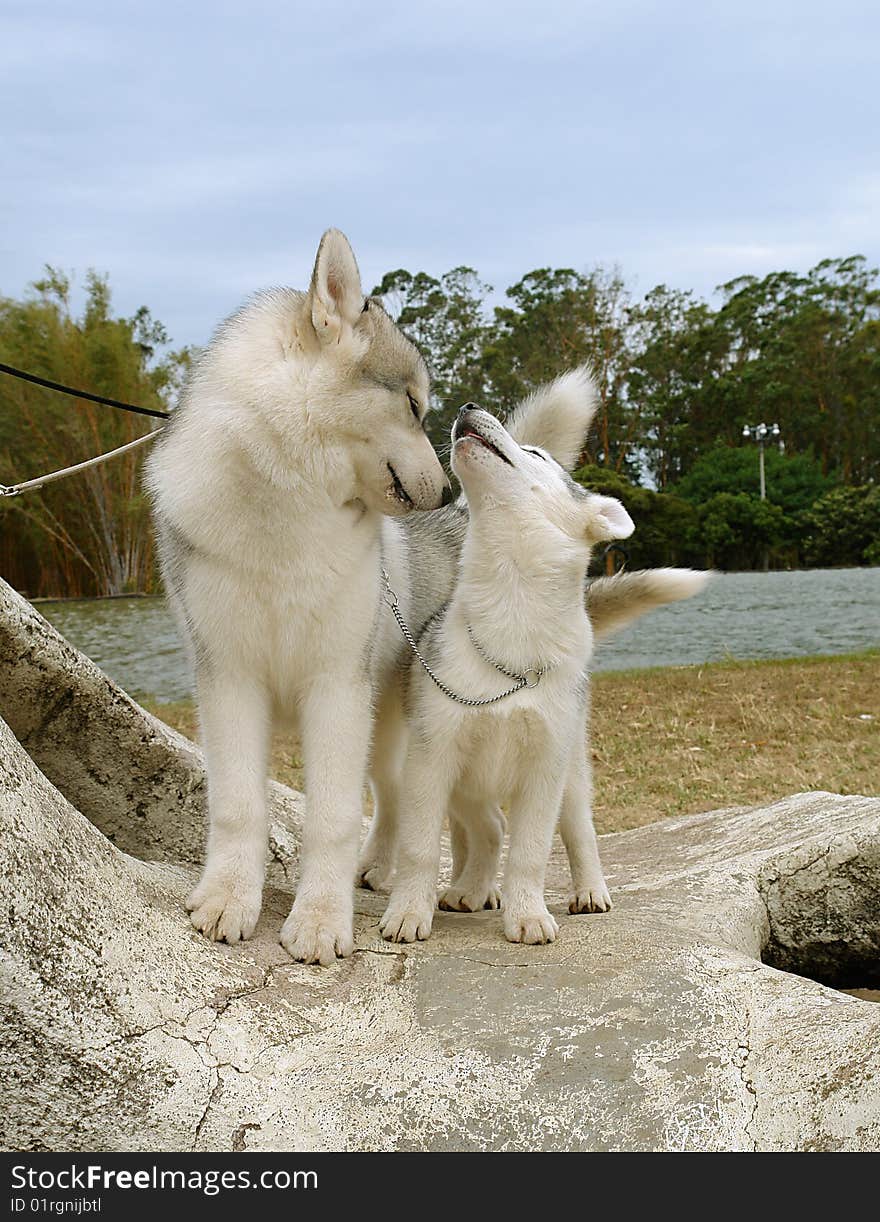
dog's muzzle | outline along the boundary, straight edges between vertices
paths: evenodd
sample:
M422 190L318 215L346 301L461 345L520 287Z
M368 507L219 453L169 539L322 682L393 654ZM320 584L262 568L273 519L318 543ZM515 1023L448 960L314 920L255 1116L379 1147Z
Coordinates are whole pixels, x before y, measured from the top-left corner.
M414 503L410 495L404 486L393 466L389 463L386 463L387 469L392 478L392 483L390 491L390 495L401 504L408 508L414 508Z
M467 422L467 418L470 414L481 410L474 404L469 402L460 407L452 431L452 440L456 441L462 436Z
M386 495L389 499L395 501L408 510L416 509L416 502L414 497L405 486L398 473L389 461L386 466L391 478L391 484L387 487ZM444 475L444 483L441 494L440 506L447 505L454 499L448 479ZM435 504L426 505L422 504L420 508L435 508L440 507Z
M495 418L469 402L460 409L452 431L452 444L470 437L477 441L508 465L514 465L511 459L503 451L498 444L491 439L486 430L486 418L496 424Z

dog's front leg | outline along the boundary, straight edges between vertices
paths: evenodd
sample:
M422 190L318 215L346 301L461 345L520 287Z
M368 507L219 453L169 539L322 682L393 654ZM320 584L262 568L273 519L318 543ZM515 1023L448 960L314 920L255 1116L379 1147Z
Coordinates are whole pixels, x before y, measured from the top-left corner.
M233 943L254 933L261 906L267 839L266 795L270 722L269 700L265 689L251 678L222 673L216 663L200 665L197 676L201 733L207 766L209 829L205 865L201 879L186 901L193 925L211 939Z
M362 802L372 722L371 692L368 684L339 675L327 675L310 685L302 705L302 732L305 768L306 810L299 881L294 905L281 930L281 943L295 959L308 963L332 964L336 957L347 957L353 952L353 893L362 814Z
M561 807L560 830L569 861L573 887L569 900L569 911L574 914L608 912L612 904L601 865L591 809L592 783L590 763L583 745L578 742L573 751Z
M460 794L454 794L450 811L450 822L453 853L453 874L451 882L439 900L439 907L444 910L474 912L483 909L497 909L501 907L501 897L497 885L497 876L505 829L505 819L500 809L484 800L471 801Z
M361 885L375 891L389 890L394 872L398 823L401 801L401 781L406 755L407 733L402 702L399 692L395 689L382 700L376 711L370 778L374 801L374 813L366 840L361 852L358 873Z
M404 772L403 793L407 809L399 823L397 869L388 905L380 923L381 936L391 941L408 942L427 939L431 933L439 868L441 833L451 787L445 767L445 753L441 744L434 740L429 748L421 736L413 735Z
M503 920L505 936L509 941L537 944L555 941L558 931L558 924L547 908L544 897L544 881L562 796L562 784L557 778L559 771L554 760L552 767L526 778L510 807L510 839L503 895Z

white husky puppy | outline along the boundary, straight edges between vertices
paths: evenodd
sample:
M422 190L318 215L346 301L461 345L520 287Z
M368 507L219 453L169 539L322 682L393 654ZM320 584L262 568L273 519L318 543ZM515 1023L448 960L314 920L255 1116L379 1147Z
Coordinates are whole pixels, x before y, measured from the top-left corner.
M441 900L442 907L470 910L500 905L495 886L504 825L500 806L509 810L510 843L504 888L504 932L511 942L540 943L554 941L558 927L544 900L544 874L557 821L571 864L573 887L569 905L571 912L604 911L610 907L592 823L586 735L589 663L594 638L584 601L584 583L593 543L630 535L634 525L619 500L586 492L566 474L579 452L595 406L588 381L578 396L567 395L568 414L552 428L535 407L553 407L551 396L523 405L505 429L494 416L468 405L453 428L452 466L466 493L469 516L452 598L427 625L418 641L421 665L414 658L409 667L407 701L408 740L401 788L406 804L399 817L396 872L381 930L386 939L405 942L428 938L432 926L442 824L448 811L452 816L454 879ZM613 586L599 600L599 614L611 627L659 602L687 596L703 586L705 574L664 572L643 580L621 600ZM516 442L513 433L525 443L542 435L550 449Z
M398 822L408 803L401 776L407 741L406 692L412 654L388 611L378 625L376 731L371 770L375 812L360 859L361 883L375 890L388 890L394 874ZM455 503L436 512L383 521L383 554L397 602L397 612L418 638L452 598L468 523L468 505L462 496ZM578 367L538 389L519 406L507 423L513 439L527 447L542 446L568 469L576 463L596 407L596 390L587 367ZM653 608L692 596L705 585L706 575L685 569L662 568L593 579L587 587L586 603L594 639L599 641ZM483 897L480 887L460 886L445 895L440 906L467 910L498 902L495 890ZM572 901L580 908L608 906L604 880L594 892L585 885ZM451 812L454 867L457 881L465 858L465 835ZM500 845L501 815L487 817L486 830ZM589 769L582 798L589 808ZM589 873L585 856L582 875Z
M376 301L365 300L352 248L342 233L330 229L321 240L308 293L279 288L259 295L221 326L194 369L180 405L150 458L148 472L165 583L191 642L208 776L209 834L204 873L187 901L193 924L211 938L233 942L252 933L260 912L267 843L266 788L272 720L296 716L300 722L306 775L307 809L297 896L280 938L294 959L325 964L352 951L353 890L374 697L371 671L379 611L381 516L439 507L449 484L422 427L429 397L425 362Z

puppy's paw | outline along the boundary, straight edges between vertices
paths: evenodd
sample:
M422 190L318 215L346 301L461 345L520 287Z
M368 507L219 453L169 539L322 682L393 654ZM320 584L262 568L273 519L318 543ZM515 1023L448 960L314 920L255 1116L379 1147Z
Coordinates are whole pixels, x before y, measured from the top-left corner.
M373 863L362 863L359 869L357 886L377 892L388 892L391 888L394 873L393 869L383 862L375 862Z
M280 935L281 944L295 960L308 964L331 965L336 959L350 957L354 950L352 919L350 913L340 913L321 908L297 910L295 906L282 927Z
M261 909L262 887L256 884L206 875L188 897L186 903L193 926L212 941L224 941L230 944L252 937Z
M569 897L569 912L573 914L596 913L604 913L609 911L613 905L604 879L592 886L575 892Z
M558 932L558 924L550 912L546 909L532 913L507 912L504 921L504 932L508 941L535 945L550 943L556 940Z
M440 909L448 911L467 912L475 912L486 909L495 910L501 908L501 895L497 887L491 886L487 889L476 890L467 888L463 889L454 885L446 889L439 899L438 905Z
M380 921L380 931L385 940L408 943L420 940L426 940L430 935L432 927L433 913L431 906L414 903L396 905L392 901Z

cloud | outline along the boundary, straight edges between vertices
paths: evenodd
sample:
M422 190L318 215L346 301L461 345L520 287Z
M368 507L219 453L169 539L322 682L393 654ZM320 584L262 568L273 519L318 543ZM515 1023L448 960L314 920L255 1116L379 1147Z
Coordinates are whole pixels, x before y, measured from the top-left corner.
M8 6L0 21L0 63L5 90L49 78L56 72L66 70L73 61L85 72L112 67L120 49L117 40L105 29L86 26L69 12L46 12L54 7L36 4L30 5Z
M831 9L815 0L699 6L683 2L548 0L544 3L448 0L432 5L354 0L311 6L229 2L132 6L82 0L76 5L31 0L4 8L0 23L0 133L9 170L0 202L3 292L17 294L47 261L82 272L91 265L109 272L120 309L148 303L179 342L200 341L242 295L268 282L305 283L321 230L333 223L350 232L370 286L392 266L440 272L467 262L501 291L533 266L616 264L643 290L660 281L706 294L733 275L809 265L824 256L860 252L879 257L877 135L880 113L869 62L877 54L880 11L861 0L841 0Z

